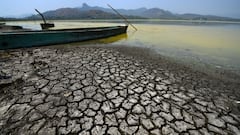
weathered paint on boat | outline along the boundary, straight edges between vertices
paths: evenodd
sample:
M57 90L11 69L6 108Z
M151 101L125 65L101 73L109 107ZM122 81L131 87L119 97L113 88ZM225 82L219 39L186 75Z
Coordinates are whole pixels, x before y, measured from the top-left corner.
M0 49L2 50L7 49L22 48L40 46L44 46L49 45L66 43L83 41L97 39L109 37L121 34L126 33L128 26L116 26L112 27L103 27L89 28L69 29L52 30L34 31L25 31L0 33Z

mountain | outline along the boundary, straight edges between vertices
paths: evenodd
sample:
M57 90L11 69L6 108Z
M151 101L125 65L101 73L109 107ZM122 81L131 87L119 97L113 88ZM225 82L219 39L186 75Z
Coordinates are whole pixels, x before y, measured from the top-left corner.
M4 21L6 20L2 17L0 17L0 21Z
M240 21L240 19L235 19L226 17L222 17L218 16L209 15L189 14L191 13L183 14L176 14L169 11L158 8L149 8L151 9L143 8L140 8L136 9L127 9L129 10L123 9L117 9L118 12L123 15L127 18L132 19L148 19L146 18L153 19L172 19L193 20L216 20L221 21L225 20L230 21ZM89 6L88 4L84 3L81 7L71 8L62 8L50 11L44 12L43 15L44 15L46 19L119 19L120 17L110 8L105 8L97 6ZM42 18L38 15L34 15L27 17L23 19L40 19Z
M109 13L99 10L92 10L80 11L79 9L75 8L61 8L56 10L44 12L43 15L48 19L101 19L112 18L114 19L118 17L115 14ZM40 16L38 15L35 15L28 17L28 19L40 19Z
M103 10L103 9L99 7L98 9L96 6L96 8L88 6L87 4L82 4L84 5L80 8L62 8L50 11L44 12L43 15L48 19L119 19L119 16L111 12L107 12ZM32 15L32 16L25 18L28 19L40 19L42 18L38 15ZM143 17L134 16L128 15L130 16L126 16L127 18L136 19L140 19Z
M193 14L187 13L189 14L176 14L169 11L158 8L149 8L151 9L143 8L139 8L137 9L127 9L129 10L123 9L117 9L118 12L123 15L130 16L138 16L143 18L160 19L174 19L193 20L220 20L218 21L224 20L235 21L239 21L240 19L235 19L227 17L223 17L210 15L205 15ZM96 6L92 7L85 3L83 3L82 7L78 7L78 9L82 11L93 10L99 10L110 13L115 13L112 9L108 8L105 8Z
M191 14L187 13L189 14L184 14L178 15L179 19L194 20L211 20L224 21L228 20L229 21L239 21L240 19L236 19L227 17L223 17L211 15L203 15L195 14Z
M177 16L168 11L163 10L163 9L156 8L152 8L150 9L149 9L143 12L142 13L141 15L145 17L151 18L155 18L168 19L175 19L176 17Z
M118 12L124 15L131 16L141 16L141 13L147 10L146 8L140 8L136 9L128 9L130 10L122 9L117 9ZM85 3L83 3L82 7L78 7L78 9L82 11L91 10L101 10L105 12L112 13L116 14L115 13L112 9L108 8L105 8L96 6L92 7Z

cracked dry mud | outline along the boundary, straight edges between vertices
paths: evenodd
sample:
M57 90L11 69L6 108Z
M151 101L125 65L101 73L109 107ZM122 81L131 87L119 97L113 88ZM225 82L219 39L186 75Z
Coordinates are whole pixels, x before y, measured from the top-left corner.
M6 52L1 56L0 103L0 134L21 134L25 135L29 134L71 134L90 135L111 134L115 135L126 134L138 134L136 135L157 134L240 134L240 125L239 113L232 112L236 106L229 104L235 101L236 97L224 91L230 91L229 86L221 87L211 87L207 80L202 79L196 80L187 70L184 72L171 72L170 70L159 67L152 69L153 65L144 65L144 61L125 54L120 52L117 48L113 49L105 47L76 47L72 48L49 48L18 50ZM232 88L236 92L240 88Z

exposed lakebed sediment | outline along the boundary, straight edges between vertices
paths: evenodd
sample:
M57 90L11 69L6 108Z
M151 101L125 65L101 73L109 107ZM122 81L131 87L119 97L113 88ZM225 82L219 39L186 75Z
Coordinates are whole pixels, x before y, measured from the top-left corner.
M74 46L72 47L51 47L20 49L5 51L1 51L0 60L0 78L0 134L68 134L72 133L87 134L175 134L183 133L198 134L239 134L240 130L240 117L238 102L240 91L239 82L228 82L191 69L181 65L175 64L162 57L156 57L152 55L150 51L139 48L117 46L119 47L85 46L80 47Z

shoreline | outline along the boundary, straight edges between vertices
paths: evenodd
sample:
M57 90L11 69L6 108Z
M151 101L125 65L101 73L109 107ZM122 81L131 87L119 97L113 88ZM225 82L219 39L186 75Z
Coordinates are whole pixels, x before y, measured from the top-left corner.
M21 133L25 134L42 133L63 133L61 134L90 132L94 134L100 134L107 133L111 134L122 133L146 134L191 133L237 134L240 130L238 126L240 123L240 107L238 102L240 94L239 90L240 86L239 82L229 80L225 80L220 77L208 75L197 71L186 66L175 62L169 58L156 54L151 50L145 48L109 45L66 46L50 46L35 48L18 49L0 52L1 77L4 72L6 78L0 79L1 90L0 99L0 133L6 134L11 133ZM138 126L137 130L129 128L131 125ZM95 132L95 126L98 126L100 132ZM162 122L156 120L160 118ZM86 130L80 130L84 127Z
M240 82L240 75L236 72L226 69L217 68L215 65L208 65L204 66L198 65L194 65L191 63L192 61L183 62L176 59L161 55L160 53L155 51L154 48L149 48L142 46L132 46L120 45L116 45L113 47L110 45L106 46L108 47L117 50L117 48L120 49L121 53L132 56L140 60L142 59L145 60L148 64L153 63L153 65L155 65L159 62L160 63L162 62L168 65L171 69L171 70L176 71L177 71L179 67L180 69L185 68L190 70L190 72L195 72L203 74L205 74L209 77L227 82L234 82L232 83ZM127 49L128 47L130 51L127 51L126 47ZM200 66L200 68L198 67L196 66Z
M213 69L208 70L202 69L197 69L190 65L185 63L180 63L175 60L175 59L163 56L150 48L140 47L132 47L124 46L118 45L120 46L108 46L108 47L125 55L132 57L138 61L146 68L151 72L152 71L157 71L157 73L159 73L158 69L160 68L160 72L163 71L167 71L168 73L166 74L171 74L177 78L178 79L174 80L176 84L180 85L184 84L187 87L191 89L196 86L191 86L197 82L200 82L197 87L201 88L202 87L208 87L211 89L217 90L215 91L203 91L208 93L205 95L211 97L209 98L216 97L219 95L226 95L237 101L240 99L240 76L230 71L222 70L221 69L213 71ZM235 103L231 104L231 102L229 105L234 108L237 114L240 114L240 105ZM184 77L186 77L189 79L184 79Z

